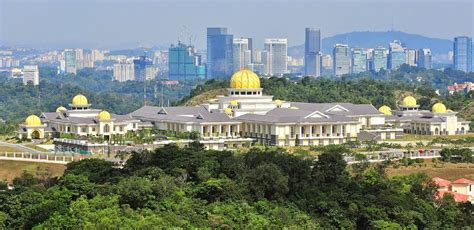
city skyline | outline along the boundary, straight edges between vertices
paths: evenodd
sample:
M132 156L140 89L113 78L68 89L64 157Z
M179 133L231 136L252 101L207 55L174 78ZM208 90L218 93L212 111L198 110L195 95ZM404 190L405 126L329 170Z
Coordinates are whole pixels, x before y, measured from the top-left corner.
M382 2L368 1L319 1L315 2L297 1L290 5L282 1L264 1L239 3L234 1L199 1L195 2L183 1L174 2L168 1L104 1L96 2L87 0L79 2L75 0L66 2L54 0L26 1L0 0L0 45L14 45L38 48L63 48L68 47L103 48L133 47L138 45L151 46L156 45L166 47L180 39L188 44L188 34L192 35L191 43L201 50L206 47L206 27L225 27L236 37L249 37L254 38L255 48L260 48L265 38L283 37L288 39L289 46L304 44L302 33L305 27L321 28L322 38L346 32L357 31L384 31L395 30L424 35L428 37L448 39L461 35L473 36L473 3L465 0L451 2L441 1L431 4L424 0L412 1L386 1ZM271 3L271 12L261 11ZM376 11L382 13L373 15L368 13ZM279 26L288 23L291 27ZM347 17L335 17L343 14ZM420 12L424 13L421 21ZM179 12L183 17L176 17ZM313 13L316 8L318 13ZM113 7L113 11L108 10Z

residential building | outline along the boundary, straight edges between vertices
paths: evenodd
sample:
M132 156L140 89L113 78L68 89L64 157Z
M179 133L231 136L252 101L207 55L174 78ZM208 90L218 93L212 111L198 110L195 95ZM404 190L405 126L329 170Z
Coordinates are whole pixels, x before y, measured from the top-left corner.
M119 64L114 64L113 73L114 80L122 82L135 80L134 68L134 64L132 63L121 63Z
M339 76L350 73L351 60L349 46L346 44L336 44L333 49L333 73L335 76Z
M151 60L150 60L145 56L141 56L137 59L133 60L135 80L139 81L150 80L155 78L156 74L156 70L153 66L153 64Z
M388 65L388 69L393 70L394 70L398 69L401 65L406 63L406 57L405 50L400 41L394 40L395 41L389 43Z
M405 50L406 58L405 63L409 65L410 66L417 66L417 50L411 49L407 49Z
M454 38L453 53L453 66L455 70L460 70L466 72L471 72L472 70L472 61L473 61L472 57L473 53L472 48L472 38L467 36L460 36Z
M27 82L31 82L34 85L38 85L39 83L39 70L37 65L27 65L23 67L23 84L27 85L29 83Z
M233 62L234 72L244 68L248 68L249 64L251 63L252 55L251 48L250 50L249 44L250 40L247 38L234 38L233 41Z
M361 48L353 48L352 51L351 72L353 73L357 73L366 72L367 70L367 54L365 49Z
M176 46L172 45L169 49L168 67L170 80L179 80L183 81L186 80L201 79L205 79L206 75L206 67L202 64L201 59L201 55L197 54L197 49L190 45L186 45L179 42Z
M227 33L227 28L207 28L207 53L206 57L207 73L207 79L219 78L223 79L231 75L234 69L233 66L233 35Z
M371 56L371 61L370 70L373 71L377 72L381 70L382 69L387 70L387 52L386 48L380 47L376 47L378 48L373 49Z
M472 82L465 82L463 83L455 83L452 85L447 86L447 88L449 95L452 95L456 92L466 94L473 90L474 90L474 83Z
M77 59L76 50L72 49L66 49L63 54L64 58L64 71L65 73L69 73L76 74L78 69L77 66Z
M304 72L306 76L310 76L319 77L321 74L321 38L320 29L306 28L305 31L305 41Z
M438 189L437 188L436 198L439 199L443 198L445 195L449 195L453 198L455 202L469 202L474 203L474 181L465 178L461 178L453 181L452 182L436 176L433 180Z
M417 66L423 68L427 69L431 69L432 67L432 59L431 50L427 48L422 48L424 49L419 49L417 53Z
M262 60L265 66L266 70L266 74L274 76L281 76L288 73L287 45L288 45L287 39L276 38L276 39L270 38L272 39L264 39L264 48L266 52L266 57L263 57L262 53Z

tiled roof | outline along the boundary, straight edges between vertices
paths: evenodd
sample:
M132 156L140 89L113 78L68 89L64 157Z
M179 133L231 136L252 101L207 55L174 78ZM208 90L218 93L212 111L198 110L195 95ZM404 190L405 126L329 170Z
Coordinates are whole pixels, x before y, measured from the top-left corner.
M157 121L164 120L184 122L232 122L233 120L223 113L215 112L209 112L204 106L188 107L183 106L177 107L164 107L144 106L130 114L132 117L152 121Z
M467 195L455 192L449 191L438 190L436 195L436 199L440 199L444 197L447 194L451 195L453 197L456 202L468 202L469 200L469 195Z
M468 179L463 178L459 178L461 179L458 179L452 182L452 184L474 184L474 181L472 181Z
M441 187L449 187L451 184L451 182L442 178L438 177L434 177L436 178L433 178L434 183L438 186Z

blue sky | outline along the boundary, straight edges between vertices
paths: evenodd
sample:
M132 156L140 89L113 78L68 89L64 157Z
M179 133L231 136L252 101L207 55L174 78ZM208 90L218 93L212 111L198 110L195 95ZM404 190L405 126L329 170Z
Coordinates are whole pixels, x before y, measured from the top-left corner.
M200 48L205 48L206 40L206 26L226 26L235 37L245 36L254 38L256 47L260 47L265 37L288 38L290 45L302 44L304 37L304 27L321 28L323 37L351 31L384 31L392 29L433 37L450 39L457 35L474 35L474 1L470 0L354 0L294 1L255 0L251 1L221 0L206 1L202 0L169 0L165 1L153 0L30 0L0 0L0 43L10 45L24 45L34 47L72 47L76 46L104 48L113 48L140 45L168 45L176 42L184 27L194 36L193 43Z

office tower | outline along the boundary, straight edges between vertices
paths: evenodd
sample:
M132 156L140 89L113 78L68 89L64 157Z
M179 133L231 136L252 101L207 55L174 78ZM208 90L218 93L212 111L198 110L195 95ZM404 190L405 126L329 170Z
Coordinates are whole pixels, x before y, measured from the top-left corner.
M337 76L340 76L344 74L349 74L350 72L350 64L351 60L350 56L350 52L349 48L347 44L336 44L333 49L333 74Z
M353 73L357 73L366 72L367 70L367 53L365 49L361 48L353 48L352 51L351 72Z
M94 62L97 61L103 61L105 58L105 56L103 52L99 50L95 49L94 49L91 51L92 59Z
M234 69L233 66L233 35L227 33L227 28L207 28L207 54L206 58L207 72L207 79L218 78L226 79L232 75Z
M304 61L305 71L305 75L310 76L320 76L321 66L321 55L320 51L321 41L320 29L306 28L305 31L305 52Z
M413 49L407 49L405 50L406 58L405 63L409 65L410 66L417 66L417 51Z
M134 69L134 65L131 63L121 63L119 64L114 64L113 74L114 78L114 80L122 82L128 81L130 80L131 81L135 80Z
M454 69L459 70L466 72L471 72L472 70L472 38L470 37L464 36L454 37L453 54L453 65Z
M387 52L386 48L380 47L376 47L378 48L373 49L372 53L370 69L372 71L378 72L379 71L382 69L387 69Z
M79 70L84 68L85 67L84 64L84 53L83 49L75 49L76 55L76 69Z
M406 57L405 50L402 45L400 41L394 40L394 41L389 43L389 47L388 64L388 69L394 70L400 67L401 65L406 63Z
M168 63L169 75L169 79L176 80L184 80L201 79L205 79L206 75L206 70L205 66L201 62L201 56L197 53L197 49L190 45L186 45L182 43L178 42L176 46L172 45L169 49L168 56L169 54Z
M255 49L252 53L253 58L252 59L252 63L262 63L262 52L266 52L264 51L259 49Z
M141 56L137 59L133 60L134 68L134 72L135 80L139 81L150 80L155 78L155 76L153 72L155 71L151 60L150 60L145 56Z
M92 55L92 53L90 52L84 52L83 67L84 68L94 68L94 61Z
M29 83L27 82L32 82L33 85L38 85L39 83L39 70L37 65L25 65L23 68L23 84L27 85Z
M249 42L250 42L248 38L235 38L237 39L233 39L233 62L234 72L239 71L239 70L244 68L248 68L248 66L251 62L251 51L249 48Z
M76 50L72 49L71 49L66 49L64 52L64 72L69 73L76 74L77 72L76 52Z
M427 48L422 49L418 50L417 55L417 66L420 67L427 69L431 69L432 67L432 61L431 50Z
M264 61L265 67L268 75L281 76L287 73L288 69L287 64L288 66L287 53L287 39L264 39L264 48L266 52L266 57ZM264 59L263 54L262 55L262 59Z

